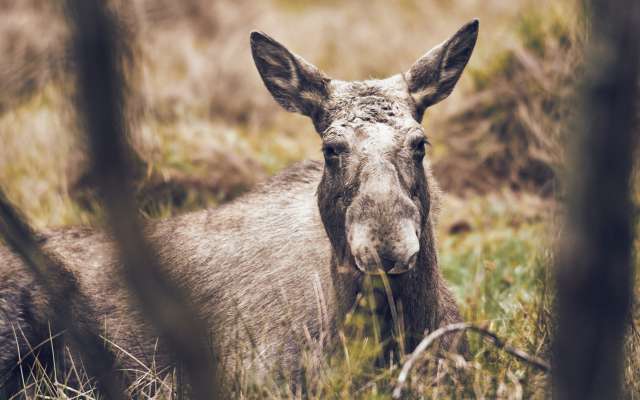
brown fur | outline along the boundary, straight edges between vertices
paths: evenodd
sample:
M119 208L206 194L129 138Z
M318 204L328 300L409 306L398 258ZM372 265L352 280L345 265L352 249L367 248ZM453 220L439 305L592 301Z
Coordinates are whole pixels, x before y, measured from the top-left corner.
M447 96L470 56L478 29L475 21L421 59L408 73L380 81L346 82L333 80L265 35L252 34L252 47L259 71L275 98L287 109L310 115L326 146L336 144L328 141L345 140L350 152L335 156L330 163L306 162L291 167L244 196L224 206L152 223L146 229L175 282L188 290L199 312L209 325L218 353L229 362L242 361L243 368L262 373L277 368L292 373L298 369L307 331L314 342L326 337L333 338L345 314L353 305L364 275L357 267L356 247L349 233L354 225L368 226L372 246L407 269L403 274L389 276L394 297L402 306L407 339L406 348L410 351L424 334L440 326L461 320L454 301L439 273L435 244L434 227L439 192L428 165L406 139L422 131L419 123L426 106ZM45 250L55 254L76 277L81 291L89 300L94 319L106 328L104 335L148 365L154 361L161 368L172 364L161 342L156 349L156 336L133 303L120 278L112 241L106 234L83 227L53 231L42 236ZM25 339L17 339L22 352L26 352L26 340L36 344L48 336L49 303L17 256L0 246L0 373L10 372L18 358L14 328L21 328ZM399 220L415 223L420 247L416 259L407 266L404 260L402 225ZM387 191L375 186L380 179L390 182ZM131 358L124 357L125 366L137 367ZM381 135L390 135L391 141L380 141Z

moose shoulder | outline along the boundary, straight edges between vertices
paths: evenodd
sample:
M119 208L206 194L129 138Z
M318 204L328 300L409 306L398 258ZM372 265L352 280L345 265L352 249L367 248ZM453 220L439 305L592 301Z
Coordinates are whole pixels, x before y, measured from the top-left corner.
M478 21L471 21L449 39L423 56L407 72L382 80L350 82L334 80L268 36L255 32L251 34L251 48L258 71L271 94L284 108L310 117L323 142L324 162L305 162L291 167L244 196L224 206L152 223L147 230L176 282L188 289L200 315L210 324L215 347L223 357L263 371L275 368L293 372L298 368L301 352L309 340L321 342L334 337L346 312L353 306L365 276L385 273L390 281L395 304L402 304L406 348L409 352L426 332L461 319L455 303L439 273L433 228L438 191L425 156L426 139L420 123L425 109L449 95L471 55L478 34ZM132 305L117 272L118 262L108 236L81 227L43 235L45 249L56 254L76 276L80 287L92 303L93 317L105 327L105 336L136 358L124 357L122 362L134 364L138 361L163 367L171 363L161 344L157 346L154 332ZM50 299L46 299L17 256L0 246L0 374L8 373L17 362L19 351L28 352L28 346L50 337L47 325ZM25 338L16 341L13 329L19 326Z

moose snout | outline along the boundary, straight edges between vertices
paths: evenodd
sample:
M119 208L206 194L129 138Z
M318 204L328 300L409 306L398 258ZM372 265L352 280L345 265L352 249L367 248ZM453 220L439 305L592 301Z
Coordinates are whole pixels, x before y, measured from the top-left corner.
M411 220L405 220L395 226L380 230L361 223L354 223L349 230L349 244L356 266L360 271L371 274L377 274L383 271L388 274L401 274L410 270L415 267L420 247L419 238L419 233Z

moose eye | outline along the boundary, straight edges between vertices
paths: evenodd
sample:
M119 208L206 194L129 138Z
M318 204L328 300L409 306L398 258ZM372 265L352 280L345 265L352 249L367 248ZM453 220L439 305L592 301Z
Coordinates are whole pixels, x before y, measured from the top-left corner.
M328 162L337 159L342 154L348 151L346 144L339 142L334 143L327 143L323 144L322 150L325 158Z
M425 148L428 142L424 136L420 136L413 140L411 144L411 147L413 151L415 159L421 159L424 157L425 153Z

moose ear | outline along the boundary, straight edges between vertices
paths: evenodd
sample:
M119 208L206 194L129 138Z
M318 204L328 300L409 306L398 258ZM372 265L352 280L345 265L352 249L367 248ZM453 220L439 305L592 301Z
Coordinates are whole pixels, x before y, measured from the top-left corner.
M417 107L416 114L420 120L426 108L446 98L452 91L467 63L472 53L477 39L479 24L479 20L475 19L462 27L459 31L446 41L432 49L418 60L414 64L405 75L410 93Z
M288 111L297 112L314 118L322 108L322 104L328 95L328 84L330 79L317 68L300 57L292 53L279 43L264 33L253 31L250 37L252 54L256 66L264 83L276 101Z

